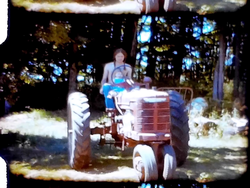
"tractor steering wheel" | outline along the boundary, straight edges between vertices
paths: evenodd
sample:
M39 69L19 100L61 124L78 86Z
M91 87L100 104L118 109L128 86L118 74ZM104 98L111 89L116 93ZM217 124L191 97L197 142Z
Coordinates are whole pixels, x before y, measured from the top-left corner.
M111 81L113 85L115 85L123 87L133 87L134 83L132 80L132 79L127 78L123 73L122 70L124 70L124 66L128 68L131 68L131 66L124 64L126 65L121 65L117 67L112 71L111 76ZM115 76L117 76L118 73L119 78L117 79L121 79L125 80L121 83L115 83L114 79L115 80L116 79Z

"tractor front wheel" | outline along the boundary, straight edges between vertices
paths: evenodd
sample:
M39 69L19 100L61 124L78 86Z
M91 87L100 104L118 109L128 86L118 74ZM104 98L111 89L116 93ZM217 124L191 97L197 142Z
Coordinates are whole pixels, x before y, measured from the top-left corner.
M146 145L138 145L134 148L133 155L133 165L134 169L138 172L140 180L146 182L156 180L158 179L158 172L156 160L153 149L150 146Z

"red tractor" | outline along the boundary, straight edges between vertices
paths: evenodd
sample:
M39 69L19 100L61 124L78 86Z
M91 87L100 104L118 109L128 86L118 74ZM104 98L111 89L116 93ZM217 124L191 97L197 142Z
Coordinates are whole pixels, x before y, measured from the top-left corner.
M171 179L177 167L182 165L186 160L188 152L189 131L187 111L185 109L185 103L181 94L176 91L159 91L140 87L148 84L133 83L134 89L121 92L114 97L116 108L116 112L109 113L111 120L111 125L107 126L90 129L90 116L88 100L85 94L78 92L70 94L68 100L68 133L69 155L69 164L73 169L80 170L89 165L91 153L90 140L90 134L111 134L113 139L118 143L121 143L121 148L130 147L134 147L133 154L133 168L139 172L141 181L148 181L162 179Z

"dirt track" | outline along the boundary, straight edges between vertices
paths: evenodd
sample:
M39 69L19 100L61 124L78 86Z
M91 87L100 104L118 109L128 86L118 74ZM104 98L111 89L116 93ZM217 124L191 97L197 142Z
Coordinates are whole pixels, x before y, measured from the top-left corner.
M78 172L69 168L67 160L67 153L66 122L59 122L52 120L47 121L32 118L24 114L22 115L14 115L0 120L0 128L3 128L3 134L8 130L19 133L13 134L4 134L0 136L0 155L8 161L10 165L11 172L15 174L21 174L28 178L51 180L51 179L58 180L93 181L124 182L138 182L139 180L135 171L132 167L132 156L133 148L129 148L124 151L121 151L113 146L108 145L98 146L99 139L99 135L95 135L91 136L92 142L92 161L89 167L81 172ZM236 136L229 138L203 138L197 139L191 136L189 144L190 146L189 154L185 164L176 170L175 179L191 179L203 182L221 179L235 179L245 172L246 168L245 160L246 156L247 138Z

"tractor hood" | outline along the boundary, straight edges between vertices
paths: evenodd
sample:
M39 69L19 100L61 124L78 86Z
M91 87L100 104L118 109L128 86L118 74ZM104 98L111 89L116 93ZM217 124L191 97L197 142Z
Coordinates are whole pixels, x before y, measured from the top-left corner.
M148 103L152 103L165 102L167 97L169 96L167 92L154 90L150 89L141 88L139 89L134 89L130 91L126 91L126 90L118 94L117 99L118 99L118 103L125 105L127 105L131 102L134 102L139 100L143 100Z

